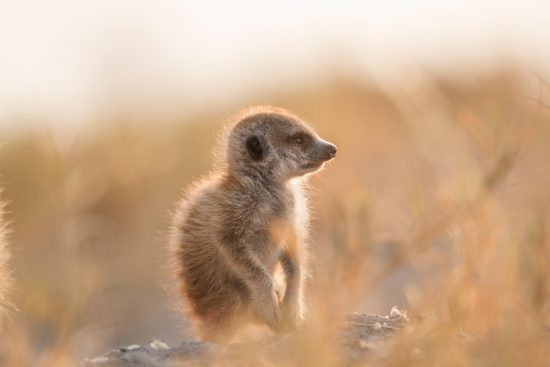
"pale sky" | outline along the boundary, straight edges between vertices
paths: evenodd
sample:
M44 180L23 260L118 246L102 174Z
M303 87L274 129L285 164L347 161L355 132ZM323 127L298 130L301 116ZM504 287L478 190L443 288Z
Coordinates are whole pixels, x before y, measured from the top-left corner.
M395 81L414 68L442 72L479 72L496 67L506 59L548 73L550 57L550 1L447 1L443 0L329 1L250 1L111 0L1 0L0 5L0 128L14 123L14 116L46 121L53 126L66 128L83 126L125 101L162 110L194 110L206 105L226 102L243 93L275 89L328 77L335 72L387 82Z

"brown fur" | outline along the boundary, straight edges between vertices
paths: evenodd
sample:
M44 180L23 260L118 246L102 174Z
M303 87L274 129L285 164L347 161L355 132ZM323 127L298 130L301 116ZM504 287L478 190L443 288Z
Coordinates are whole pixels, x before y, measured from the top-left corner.
M239 329L250 323L265 324L277 333L295 329L304 318L303 281L307 268L307 253L305 245L308 221L308 210L303 191L302 177L321 168L324 162L334 157L337 148L318 137L307 124L286 110L270 107L258 107L242 112L227 131L224 142L225 149L218 170L192 187L180 204L173 221L172 245L180 287L202 339L216 341L229 341ZM278 267L283 270L285 281L282 287L277 284L275 272Z

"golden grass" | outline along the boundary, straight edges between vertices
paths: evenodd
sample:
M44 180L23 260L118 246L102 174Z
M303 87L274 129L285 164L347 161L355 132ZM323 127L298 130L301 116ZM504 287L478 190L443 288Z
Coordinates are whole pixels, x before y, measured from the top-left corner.
M269 97L268 101L296 112L316 127L320 134L339 146L338 157L320 174L311 179L314 222L312 233L313 272L308 291L310 317L299 365L331 366L340 364L331 347L338 320L349 311L388 312L392 304L408 310L412 325L396 340L390 356L371 356L375 365L404 366L547 365L550 360L550 256L548 211L550 202L550 112L544 105L547 86L536 85L543 93L529 94L523 78L505 73L468 83L430 79L388 91L348 82L335 82L316 89ZM224 116L239 108L234 108L173 125L135 125L121 121L61 143L45 132L31 131L7 138L0 155L0 166L13 227L14 268L16 283L14 302L20 311L12 316L9 347L4 353L4 365L66 366L115 346L146 342L154 336L175 345L187 332L174 326L179 314L171 311L167 297L162 291L163 248L169 221L168 210L173 208L183 186L208 171L212 161L210 152Z
M8 227L4 220L4 206L0 201L0 333L1 333L6 318L10 312L12 307L9 298L12 288L13 278L12 280L11 270L9 266L10 252L8 245Z

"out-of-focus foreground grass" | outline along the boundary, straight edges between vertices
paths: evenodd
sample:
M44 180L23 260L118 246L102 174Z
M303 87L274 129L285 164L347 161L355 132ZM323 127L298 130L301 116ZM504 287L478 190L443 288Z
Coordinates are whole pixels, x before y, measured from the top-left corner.
M550 114L547 106L525 97L525 79L507 73L467 83L429 80L387 91L339 80L313 90L270 96L267 102L286 107L311 122L321 136L339 145L338 157L322 173L311 178L311 205L314 210L311 243L313 269L308 292L310 316L300 364L322 366L338 364L330 341L340 317L351 311L388 312L392 304L407 309L414 325L398 338L390 355L376 364L395 366L547 365L550 360L550 256L549 231L550 189ZM11 243L16 288L12 299L19 311L13 313L1 346L6 366L65 366L116 346L146 342L154 336L175 345L189 333L162 288L164 273L164 250L169 214L183 187L209 170L212 162L211 151L224 118L239 108L232 106L173 124L131 124L123 115L71 140L61 141L45 130L25 131L1 140L0 169L12 232ZM532 97L541 102L550 91L542 81Z

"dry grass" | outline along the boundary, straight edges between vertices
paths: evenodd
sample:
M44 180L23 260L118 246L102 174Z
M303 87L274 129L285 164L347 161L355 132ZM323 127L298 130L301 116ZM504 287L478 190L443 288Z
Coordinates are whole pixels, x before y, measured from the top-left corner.
M507 73L464 83L431 79L387 91L347 82L333 82L319 88L242 102L246 104L267 101L289 108L311 122L323 136L339 145L338 158L322 173L311 180L315 224L312 231L313 275L309 285L310 322L299 365L339 365L330 346L337 321L348 311L387 312L392 304L407 309L413 325L397 340L391 356L373 356L376 365L401 366L547 365L550 360L550 255L548 210L550 202L550 112L544 105L547 86L536 84L543 93L530 95L523 78ZM146 342L153 336L175 344L185 336L186 329L173 326L178 317L162 290L163 248L169 221L168 214L185 184L208 171L217 129L232 108L182 123L160 127L113 121L112 128L103 127L69 142L60 142L43 131L30 131L7 139L0 155L0 165L13 226L14 268L17 282L14 302L19 309L10 324L10 345L3 355L6 366L67 366L86 356L100 354L112 346ZM459 331L471 336L456 337Z
M11 270L9 266L10 252L8 245L8 227L4 220L4 205L0 201L0 334L1 332L6 318L12 310L12 306L9 300L10 293L12 289L13 280L11 274Z

